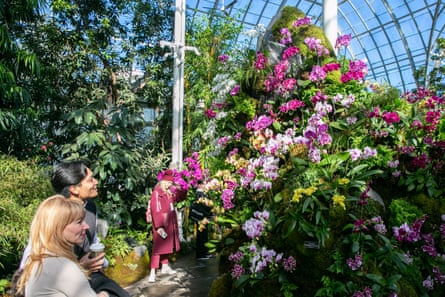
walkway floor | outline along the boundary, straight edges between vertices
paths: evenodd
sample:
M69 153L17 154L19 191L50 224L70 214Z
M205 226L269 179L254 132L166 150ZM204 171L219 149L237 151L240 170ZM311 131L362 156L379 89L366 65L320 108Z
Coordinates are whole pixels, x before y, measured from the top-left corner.
M214 257L207 260L196 260L194 250L186 254L181 254L176 261L171 263L171 267L177 271L176 275L157 275L157 280L153 283L149 283L147 277L126 288L132 297L180 297L207 297L213 280L218 276L218 257Z

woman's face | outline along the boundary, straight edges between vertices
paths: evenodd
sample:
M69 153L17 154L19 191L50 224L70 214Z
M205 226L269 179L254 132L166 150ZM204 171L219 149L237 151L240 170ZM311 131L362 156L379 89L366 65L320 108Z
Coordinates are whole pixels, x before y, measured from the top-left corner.
M85 221L83 216L67 225L63 231L63 235L65 239L69 242L73 244L81 244L83 241L86 235L86 230L90 229L89 228L89 227Z
M88 168L87 170L87 174L83 180L77 185L73 186L74 187L72 191L72 192L76 197L81 199L84 200L96 197L98 195L98 191L97 187L98 183L97 179L94 178L92 171Z

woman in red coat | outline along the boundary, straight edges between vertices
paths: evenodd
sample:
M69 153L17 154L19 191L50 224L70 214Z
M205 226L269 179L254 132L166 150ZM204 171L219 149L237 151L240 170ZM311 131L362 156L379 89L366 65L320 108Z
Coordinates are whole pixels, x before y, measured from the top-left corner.
M156 276L156 271L162 263L161 274L175 274L176 272L168 266L168 256L175 251L179 251L180 247L178 223L175 207L175 203L185 199L186 195L186 191L182 190L179 186L174 183L174 172L168 168L164 173L152 192L151 198L149 204L151 215L153 235L153 242L150 269L149 282L155 282Z

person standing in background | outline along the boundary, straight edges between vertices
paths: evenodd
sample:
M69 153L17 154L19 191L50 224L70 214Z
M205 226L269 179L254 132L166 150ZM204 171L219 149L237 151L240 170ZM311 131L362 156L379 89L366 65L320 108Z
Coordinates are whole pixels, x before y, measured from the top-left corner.
M156 278L156 271L161 264L161 274L169 274L171 275L177 273L169 265L169 255L180 250L180 245L178 223L175 204L185 199L187 191L183 190L179 185L175 183L175 174L173 170L169 169L160 174L160 178L153 191L147 207L147 223L152 223L153 237L153 241L150 268L149 282L155 282Z
M108 293L104 291L97 293L92 289L88 281L88 272L79 263L74 252L74 246L82 243L89 228L85 221L85 210L80 200L66 199L61 195L55 195L48 198L40 204L31 223L30 234L31 249L30 256L26 258L22 273L18 281L18 293L24 293L26 297L42 296L93 297L110 297Z
M206 244L208 241L208 227L209 221L212 216L212 208L213 204L211 200L208 199L206 194L202 188L198 187L195 194L195 199L192 204L189 216L191 220L195 223L196 231L196 239L195 243L196 249L196 259L201 260L207 260L213 256L209 253Z

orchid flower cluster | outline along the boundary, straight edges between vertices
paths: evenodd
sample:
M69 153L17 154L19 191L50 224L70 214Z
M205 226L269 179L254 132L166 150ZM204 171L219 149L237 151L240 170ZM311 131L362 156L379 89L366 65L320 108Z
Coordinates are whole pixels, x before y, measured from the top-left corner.
M196 188L201 181L203 180L205 172L202 168L199 161L199 154L195 151L191 156L184 159L185 169L171 169L173 172L173 177L174 183L180 186L183 190L187 191L191 188ZM166 172L166 169L158 174L158 180L162 179Z
M371 186L374 178L386 179L398 186L407 186L407 192L425 189L433 198L444 194L436 181L444 181L445 125L444 116L445 97L421 88L394 98L387 92L388 88L366 82L367 66L364 61L342 59L338 61L329 56L329 51L319 38L309 37L304 39L305 52L309 51L317 61L309 70L301 68L301 49L293 44L292 29L310 25L310 18L304 17L295 21L292 28L282 28L277 38L284 48L277 63L271 66L267 53L257 52L252 62L253 71L261 82L262 98L256 98L257 113L241 122L243 109L254 100L244 93L245 85L230 74L220 72L215 82L214 94L215 102L204 111L209 123L203 138L210 144L205 153L219 161L204 186L217 194L215 204L221 205L228 217L237 218L248 207L268 209L284 221L297 225L292 232L314 237L323 243L331 231L329 214L346 212L352 217L359 216L350 226L351 236L355 235L378 240L385 248L397 250L400 246L415 249L406 244L422 242L421 251L439 263L441 255L437 250L433 237L419 232L424 219L387 230L381 215L376 215L369 219L362 219L361 210L371 201ZM245 222L239 222L248 239L229 259L234 263L231 275L239 281L247 275L253 278L274 271L280 267L289 273L296 270L293 257L284 259L283 255L260 245L261 239L270 236L267 224L269 213L257 212ZM359 240L354 254L343 258L342 266L358 274L372 256L362 249ZM424 288L443 283L441 268L435 267L424 281ZM351 38L350 34L338 37L335 48L348 47ZM371 296L375 287L365 285L352 296ZM225 54L219 60L223 69L230 69L231 58ZM396 296L394 286L390 290L385 296Z
M274 250L260 245L261 237L266 234L268 226L269 212L265 210L266 211L256 211L253 215L253 217L249 219L243 224L242 229L250 241L242 246L234 253L230 254L229 260L234 263L231 274L234 279L239 279L244 275L248 275L253 278L257 278L270 273L276 273L281 267L286 273L291 273L296 267L296 262L294 256L284 257L283 253L278 253Z
M426 220L425 216L414 220L413 224L404 223L401 225L392 227L392 233L393 239L390 244L394 247L393 253L403 253L403 265L409 266L416 270L416 266L421 265L422 262L435 263L428 272L421 284L427 292L432 292L435 286L443 286L445 283L445 266L444 255L439 252L437 248L437 239L441 240L445 238L445 223L440 224L440 237L435 239L433 233L423 233L421 229ZM360 233L368 238L372 231L376 231L382 238L389 233L380 215L367 220L357 219L354 223L353 232L357 234ZM364 250L345 260L346 264L351 271L360 271L365 264L363 257ZM353 296L363 296L358 290ZM390 296L397 296L396 292L392 292ZM369 294L372 296L372 290L364 295ZM374 244L377 249L380 244ZM441 221L445 220L444 214ZM366 287L363 292L367 292Z
M405 222L400 225L387 229L385 223L380 215L368 219L356 218L351 228L352 232L350 236L349 240L356 243L354 246L359 247L352 256L346 259L345 263L349 270L350 275L360 275L364 272L369 270L369 266L373 266L377 258L382 268L387 264L389 270L395 270L396 266L403 273L411 270L416 271L416 275L424 278L415 286L422 286L418 290L422 291L426 294L434 291L435 287L442 287L445 283L445 265L444 250L441 246L445 236L445 215L440 216L442 223L433 229L438 229L439 233L435 232L425 232L422 228L427 220L426 214L416 219L410 224ZM370 205L369 201L370 197L369 193L362 193L363 198L357 203L362 209L361 213L366 213L366 208ZM368 286L356 291L352 296L372 296L373 292ZM388 287L393 288L389 296L398 296L394 284ZM411 214L410 210L401 208L402 213L397 216L403 217L405 212ZM380 252L384 250L392 251L387 254ZM345 271L346 276L349 272Z

